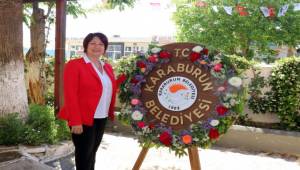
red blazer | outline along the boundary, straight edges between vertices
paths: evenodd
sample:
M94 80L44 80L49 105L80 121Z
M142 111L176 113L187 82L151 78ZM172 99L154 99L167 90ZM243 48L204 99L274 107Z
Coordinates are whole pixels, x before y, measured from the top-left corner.
M58 117L61 119L67 120L69 126L80 125L84 124L89 126L93 125L94 115L98 104L102 95L103 88L102 83L91 63L86 63L83 58L80 58L69 61L65 66L64 71L64 105L58 114ZM117 86L114 74L111 65L105 63L104 68L110 79L112 83L112 96L108 115L111 120L115 119L114 118L114 108L116 97L116 92Z

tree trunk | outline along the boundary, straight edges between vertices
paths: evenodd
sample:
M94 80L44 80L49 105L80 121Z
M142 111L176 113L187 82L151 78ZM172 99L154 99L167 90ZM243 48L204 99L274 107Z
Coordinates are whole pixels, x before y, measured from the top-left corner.
M28 104L26 91L24 77L23 45L23 32L22 21L23 15L22 11L23 7L22 0L0 0L0 65L0 117L11 113L16 112L20 114L20 116L24 118L27 117L28 111Z
M296 56L296 49L293 47L289 46L288 49L287 53L287 57L294 56Z
M32 19L30 27L31 41L31 47L26 56L26 67L27 69L26 78L30 103L41 104L41 105L45 104L45 86L46 84L44 66L46 50L45 41L45 23L44 11L38 7L38 2L33 2L33 8Z

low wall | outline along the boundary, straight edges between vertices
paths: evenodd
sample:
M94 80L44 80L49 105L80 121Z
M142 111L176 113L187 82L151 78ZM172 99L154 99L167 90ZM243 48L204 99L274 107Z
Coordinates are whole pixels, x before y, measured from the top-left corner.
M265 152L277 153L295 155L300 156L300 132L290 132L279 130L266 129L260 128L249 127L234 125L229 129L227 133L220 138L216 145L228 148L236 148L242 150L252 151Z
M285 131L260 128L249 127L245 126L233 125L228 131L225 135L221 136L219 140L217 141L216 146L219 146L227 148L234 148L246 151L268 152L273 153L287 154L300 156L300 132L291 132ZM117 133L120 135L135 137L135 136L130 126L125 126L117 121L111 122L109 121L107 128L107 132L112 133Z

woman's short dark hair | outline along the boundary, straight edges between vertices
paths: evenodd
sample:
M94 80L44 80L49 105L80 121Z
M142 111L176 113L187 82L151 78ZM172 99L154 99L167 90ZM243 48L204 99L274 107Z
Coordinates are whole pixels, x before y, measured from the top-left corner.
M106 35L102 33L98 32L94 33L90 33L84 38L83 42L84 52L87 52L87 48L90 41L95 37L98 37L103 43L106 51L108 44L108 39Z

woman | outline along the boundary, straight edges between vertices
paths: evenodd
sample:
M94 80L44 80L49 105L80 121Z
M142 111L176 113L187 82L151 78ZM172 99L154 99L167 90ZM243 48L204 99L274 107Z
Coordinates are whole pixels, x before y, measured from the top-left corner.
M83 41L84 53L83 57L69 61L65 66L64 73L64 105L58 116L62 119L67 120L71 130L73 143L75 147L75 154L76 170L92 170L94 169L96 153L102 139L107 118L114 119L114 107L116 95L116 82L111 64L110 65L99 60L100 56L104 55L108 45L108 39L103 33L89 33Z

